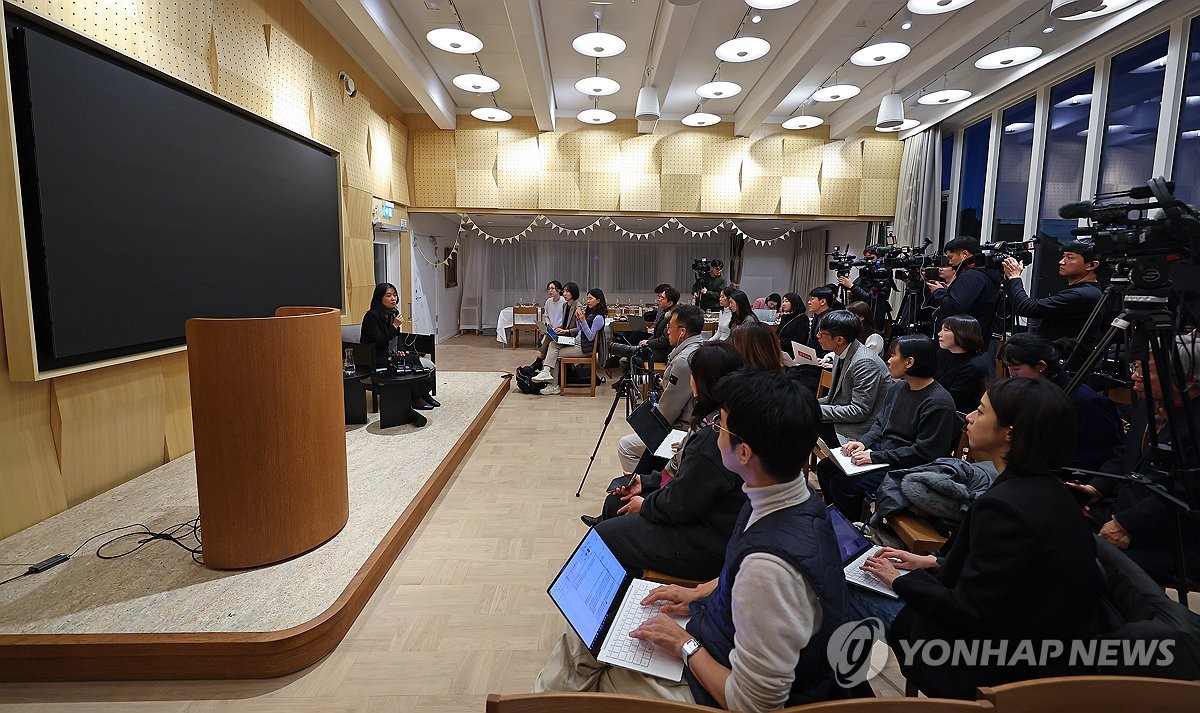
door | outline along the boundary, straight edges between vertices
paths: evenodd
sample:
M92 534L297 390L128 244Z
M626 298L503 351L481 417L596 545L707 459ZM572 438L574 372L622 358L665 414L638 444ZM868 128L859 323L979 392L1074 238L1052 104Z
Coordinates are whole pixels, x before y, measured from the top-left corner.
M437 261L437 248L432 238L414 234L411 241L412 247L412 313L414 333L437 335L438 307L438 270L429 264Z

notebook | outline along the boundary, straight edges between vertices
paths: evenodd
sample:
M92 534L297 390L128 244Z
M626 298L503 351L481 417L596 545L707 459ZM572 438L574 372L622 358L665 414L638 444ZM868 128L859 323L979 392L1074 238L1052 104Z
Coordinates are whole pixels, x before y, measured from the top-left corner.
M548 588L548 594L573 629L598 661L678 682L682 679L683 661L677 653L664 650L651 643L630 637L628 633L659 612L660 605L641 606L640 601L659 584L636 578L627 572L593 527L587 533ZM688 618L673 617L682 627Z
M829 505L827 510L837 541L842 562L844 566L844 575L847 582L879 593L894 599L899 599L897 595L873 574L862 570L861 567L867 558L881 548L869 542L835 505ZM899 571L902 576L907 573L906 569Z
M815 350L808 346L798 342L792 341L791 343L793 350L793 357L795 365L819 365L820 359Z
M653 454L657 457L671 460L677 451L672 448L673 445L681 443L687 434L687 431L679 429L673 429L663 440Z
M851 462L851 457L843 454L840 446L830 448L822 439L818 437L817 444L821 449L829 454L829 456L846 475L857 475L863 473L881 469L885 469L890 466L885 463L875 463L864 465L856 465Z
M754 309L752 310L754 314L760 321L768 324L776 322L778 317L776 310L767 308L765 309Z

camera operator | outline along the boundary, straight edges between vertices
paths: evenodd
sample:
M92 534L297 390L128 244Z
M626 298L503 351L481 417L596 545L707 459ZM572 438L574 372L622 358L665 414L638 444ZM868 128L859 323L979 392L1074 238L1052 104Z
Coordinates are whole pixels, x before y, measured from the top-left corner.
M666 369L663 375L664 388L657 405L659 412L674 429L687 430L691 424L691 415L689 407L692 397L690 367L687 360L704 340L701 334L704 325L703 314L698 307L690 305L680 305L672 308L666 330L666 337L673 348L668 356ZM618 452L624 473L634 473L647 447L635 432L620 438Z
M696 304L704 311L720 311L719 298L721 290L728 285L722 274L723 270L723 261L719 259L714 259L709 262L708 275L697 281L694 290L697 296Z
M863 301L871 306L873 317L873 325L876 330L882 329L892 310L889 299L894 284L889 271L884 265L876 246L867 246L863 251L865 265L861 268L859 277L851 281L848 275L838 273L838 284L849 296L841 302L848 304L853 301ZM881 276L887 273L887 277Z
M667 333L670 318L680 298L680 292L669 285L663 284L656 292L658 311L654 323L652 335L647 339L640 340L637 346L649 346L652 351L652 362L665 363L667 358L672 346L668 338Z
M1077 336L1102 295L1097 278L1097 270L1100 265L1093 243L1077 240L1064 246L1057 273L1067 280L1068 287L1053 295L1038 299L1030 298L1025 291L1021 276L1025 264L1012 257L1005 258L1003 265L1005 279L1004 286L1015 314L1031 318L1029 330L1051 341L1065 337L1073 338Z
M965 314L973 317L980 323L986 347L991 344L994 319L1001 286L1001 270L986 267L978 239L968 236L961 236L946 243L944 253L955 272L954 280L948 285L938 281L929 280L926 284L931 300L937 304L937 322L939 329L941 320L952 315Z

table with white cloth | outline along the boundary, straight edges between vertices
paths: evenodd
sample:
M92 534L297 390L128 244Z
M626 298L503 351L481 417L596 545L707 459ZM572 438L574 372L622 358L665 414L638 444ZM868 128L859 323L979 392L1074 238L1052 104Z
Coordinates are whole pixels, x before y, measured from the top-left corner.
M502 309L497 318L496 337L498 342L508 345L509 333L514 324L514 307L510 306ZM536 324L540 315L528 314L521 314L519 323L524 324ZM523 306L537 306L535 305L520 305Z

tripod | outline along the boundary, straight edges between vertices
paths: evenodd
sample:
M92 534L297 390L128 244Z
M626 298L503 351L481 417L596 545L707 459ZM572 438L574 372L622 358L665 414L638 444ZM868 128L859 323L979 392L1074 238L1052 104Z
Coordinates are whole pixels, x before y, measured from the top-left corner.
M610 424L619 402L624 398L626 407L626 419L638 405L639 393L635 377L635 362L640 360L636 350L626 358L625 371L621 378L612 385L615 391L614 398L606 417L601 432L586 469L575 496L580 497L583 486L593 464L606 431Z
M896 334L903 335L920 333L920 311L924 298L923 293L923 281L905 279L905 291L894 324L896 328Z

